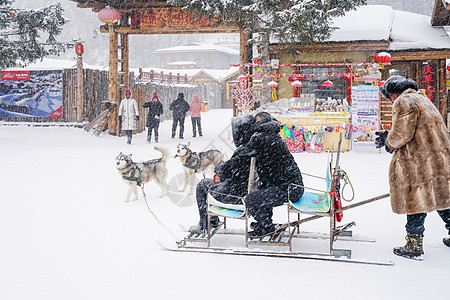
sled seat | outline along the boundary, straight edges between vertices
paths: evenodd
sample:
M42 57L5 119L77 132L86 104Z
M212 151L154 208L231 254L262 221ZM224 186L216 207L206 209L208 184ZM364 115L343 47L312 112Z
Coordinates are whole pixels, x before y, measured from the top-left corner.
M313 214L316 213L328 213L330 210L330 197L329 193L331 189L330 168L328 166L325 179L326 185L326 191L321 191L309 188L303 186L304 192L302 196L298 199L293 199L288 196L289 200L288 205L289 211L296 211ZM289 189L295 186L299 186L294 184L290 184Z
M208 207L208 211L213 214L219 216L239 219L243 217L246 213L246 209L244 203L242 202L244 204L231 204L223 203L213 198L209 193L207 197Z

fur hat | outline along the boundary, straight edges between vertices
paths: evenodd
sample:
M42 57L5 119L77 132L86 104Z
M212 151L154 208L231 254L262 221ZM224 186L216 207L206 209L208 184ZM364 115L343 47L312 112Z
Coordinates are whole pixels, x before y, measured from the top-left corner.
M159 100L157 94L155 93L153 93L152 99L153 101L156 97L157 100Z
M397 93L401 93L409 88L413 89L418 90L418 84L413 80L399 75L395 75L388 78L383 86L380 87L380 91L383 96L384 97L388 99L390 95Z

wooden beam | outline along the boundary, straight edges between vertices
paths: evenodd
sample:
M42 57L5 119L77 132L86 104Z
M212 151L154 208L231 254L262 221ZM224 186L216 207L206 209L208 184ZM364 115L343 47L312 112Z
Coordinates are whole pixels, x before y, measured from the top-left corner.
M114 28L117 33L136 34L180 34L203 33L239 33L239 29L236 27L224 28L202 29L189 30L161 29L132 29L131 26L119 26ZM101 33L107 33L108 29L101 25L100 30Z
M391 55L391 60L394 61L420 60L441 59L445 59L449 57L450 57L450 50L446 49L433 49L435 50L431 50L423 51L425 50L415 51L388 51Z
M129 38L127 33L123 33L122 35L121 33L121 45L122 47L121 52L123 61L122 63L122 67L121 71L125 73L123 76L123 83L127 89L128 87L129 89Z
M299 51L307 53L316 52L336 52L359 51L387 51L388 47L388 41L362 41L360 42L336 43L326 43L310 45L295 45L291 47L287 46L279 45L274 45L274 44L270 46L272 53L281 53L286 52L289 48Z

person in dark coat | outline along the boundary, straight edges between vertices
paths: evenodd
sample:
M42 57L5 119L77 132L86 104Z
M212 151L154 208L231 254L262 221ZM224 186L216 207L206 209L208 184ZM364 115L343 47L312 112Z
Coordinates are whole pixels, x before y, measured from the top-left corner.
M172 138L175 138L176 131L178 123L180 124L179 137L181 139L183 139L184 129L184 124L186 112L188 112L190 108L190 107L187 101L185 101L183 93L179 93L177 99L172 102L169 108L172 110L173 114L172 134Z
M149 108L146 121L146 125L148 128L147 140L150 144L151 140L152 132L153 130L155 134L155 142L158 143L159 133L158 131L160 122L160 116L163 112L163 106L161 102L160 102L156 93L154 93L151 102L145 102L143 105L144 108Z
M254 133L249 141L242 150L246 155L256 157L256 169L259 179L258 190L247 195L246 199L246 203L249 213L257 221L250 225L254 230L248 233L250 237L260 237L268 235L275 231L275 227L272 222L273 207L279 206L288 201L288 187L291 199L298 199L302 196L304 191L302 177L301 173L292 155L283 141L280 135L280 123L267 112L260 112L255 117L255 124ZM299 186L293 186L289 187L291 183Z
M413 258L423 255L423 234L425 230L424 223L428 212L437 211L450 235L450 138L443 119L438 110L430 100L418 91L418 85L414 80L396 75L388 78L380 90L383 96L393 102L392 129L388 132L376 132L378 136L375 141L377 148L385 147L387 151L393 154L389 169L389 176L391 207L394 213L407 215L406 228L406 245L393 248L394 254L409 258ZM450 247L450 237L443 238L443 243Z
M217 165L214 172L219 175L220 183L215 183L210 179L204 179L197 185L196 192L196 197L200 219L199 223L188 230L192 233L200 234L206 229L207 223L207 194L210 193L212 197L221 202L229 204L241 204L241 198L247 194L248 183L250 168L250 156L246 155L243 145L247 143L253 133L253 125L255 121L254 117L250 115L240 117L232 118L232 130L234 142L237 148L230 159ZM210 222L211 226L215 227L219 225L219 220L217 216L212 216Z

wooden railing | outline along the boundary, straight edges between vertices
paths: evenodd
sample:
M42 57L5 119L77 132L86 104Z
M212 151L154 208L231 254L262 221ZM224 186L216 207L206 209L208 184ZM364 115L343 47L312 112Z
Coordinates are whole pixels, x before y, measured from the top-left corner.
M190 84L191 82L187 75L188 74L181 75L178 72L176 75L171 72L167 73L162 72L164 71L158 72L153 71L155 70L150 70L150 72L146 72L142 71L142 68L139 68L139 74L136 79L136 83L154 82L163 83L169 83L186 84Z

